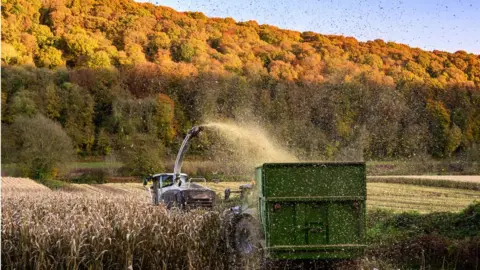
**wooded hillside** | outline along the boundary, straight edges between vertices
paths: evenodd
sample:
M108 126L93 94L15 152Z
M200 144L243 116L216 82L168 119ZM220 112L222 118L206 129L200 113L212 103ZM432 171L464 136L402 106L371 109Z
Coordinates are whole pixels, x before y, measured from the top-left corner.
M441 158L469 152L480 140L480 56L461 51L450 53L439 51L428 52L401 44L380 40L360 42L353 38L283 30L273 26L258 24L254 21L238 22L231 18L209 18L199 12L180 13L166 7L137 3L131 0L2 0L2 124L5 131L21 115L33 116L40 114L60 124L72 141L78 155L106 155L113 150L119 153L127 149L162 159L178 149L178 141L191 126L212 118L256 121L300 156L311 159L370 159L408 157L425 154ZM8 150L18 147L8 133L2 132L3 161L9 162ZM198 155L205 155L211 141L206 134L198 149Z

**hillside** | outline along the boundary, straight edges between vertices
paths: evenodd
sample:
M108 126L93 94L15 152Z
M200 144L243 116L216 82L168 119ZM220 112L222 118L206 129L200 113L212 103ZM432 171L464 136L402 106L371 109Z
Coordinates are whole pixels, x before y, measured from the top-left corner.
M198 12L177 12L169 8L125 0L100 1L52 0L3 0L2 5L2 125L7 127L15 123L16 116L40 114L60 124L71 139L78 155L87 156L129 152L144 153L152 158L149 162L159 168L159 161L177 150L178 141L189 127L209 119L228 119L257 122L300 156L309 159L368 159L409 157L426 155L441 158L457 155L470 156L477 154L480 135L480 56L461 51L450 53L439 51L430 52L379 39L360 43L355 38L285 30L270 25L258 25L255 21L237 22L230 18L209 18ZM14 162L15 158L7 155L18 145L12 142L15 135L2 133L2 162ZM198 155L206 157L214 138L209 135L194 148Z

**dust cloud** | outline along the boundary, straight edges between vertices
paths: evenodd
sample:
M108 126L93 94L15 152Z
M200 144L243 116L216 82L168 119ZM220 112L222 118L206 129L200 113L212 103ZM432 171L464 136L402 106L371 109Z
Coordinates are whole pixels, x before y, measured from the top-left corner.
M294 162L299 160L292 154L279 145L272 136L255 124L238 124L218 122L208 122L202 125L206 128L217 131L228 143L232 147L230 148L231 154L235 157L229 157L234 159L246 166L256 166L268 162Z

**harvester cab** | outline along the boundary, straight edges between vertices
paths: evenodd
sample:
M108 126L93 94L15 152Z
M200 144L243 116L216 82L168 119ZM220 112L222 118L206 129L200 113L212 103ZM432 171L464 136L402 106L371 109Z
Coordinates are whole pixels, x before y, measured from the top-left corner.
M199 184L192 182L192 178L188 178L187 174L182 173L178 175L171 173L161 173L153 175L152 180L153 183L151 187L152 202L155 204L164 203L168 209L175 207L186 209L190 209L199 207L212 208L215 203L215 192Z
M183 209L190 209L199 207L212 208L215 204L216 195L214 191L202 185L195 183L193 178L188 178L187 174L181 173L181 167L184 155L188 147L190 139L197 136L204 128L200 126L195 126L188 131L186 136L183 141L176 158L175 165L173 173L161 173L153 175L148 180L152 181L151 191L152 201L155 204L164 203L168 209L175 207Z

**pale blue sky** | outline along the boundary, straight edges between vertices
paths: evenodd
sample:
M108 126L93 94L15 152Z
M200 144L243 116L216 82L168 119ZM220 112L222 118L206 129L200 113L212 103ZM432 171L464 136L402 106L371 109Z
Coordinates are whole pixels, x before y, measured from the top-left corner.
M381 1L367 0L305 0L301 1L287 0L268 1L264 0L247 0L243 1L225 0L186 1L172 0L143 0L141 1L171 7L178 11L200 11L210 17L231 17L238 21L256 20L259 24L269 24L283 28L301 31L312 31L324 34L336 34L354 37L361 41L372 40L378 38L388 41L393 41L428 50L436 49L452 52L459 50L480 54L480 0L385 0Z

